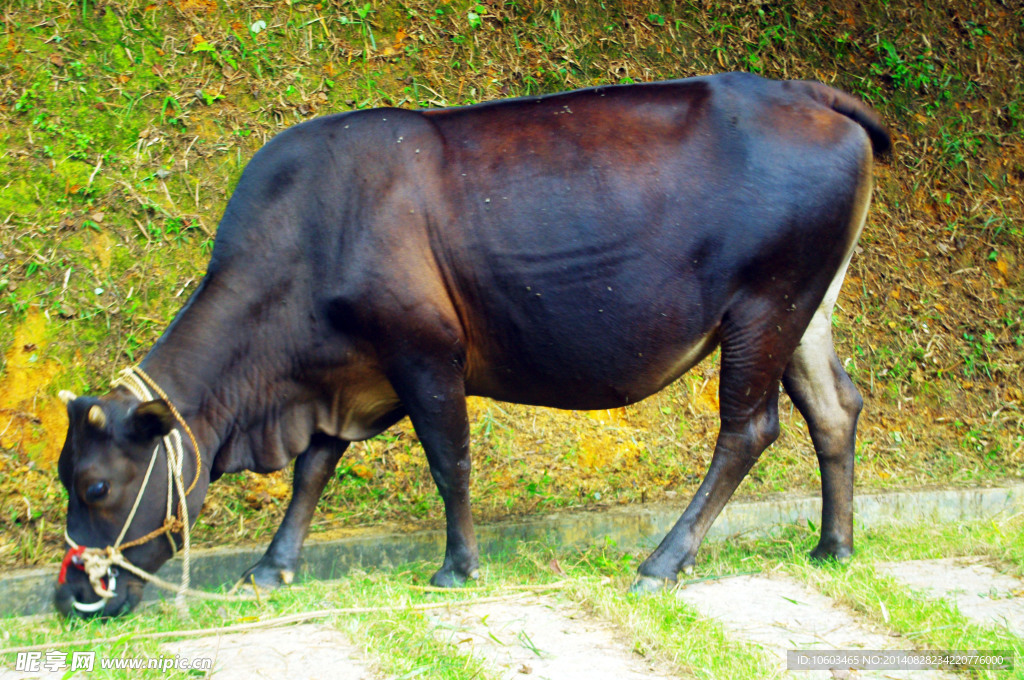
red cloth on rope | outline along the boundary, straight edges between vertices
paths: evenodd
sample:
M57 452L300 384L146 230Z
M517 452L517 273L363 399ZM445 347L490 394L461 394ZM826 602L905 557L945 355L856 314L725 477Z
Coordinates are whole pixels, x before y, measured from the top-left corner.
M66 582L67 569L69 565L73 565L79 569L84 570L84 567L80 560L78 563L73 561L75 557L80 557L87 548L84 546L79 546L69 549L62 562L57 582L62 585Z

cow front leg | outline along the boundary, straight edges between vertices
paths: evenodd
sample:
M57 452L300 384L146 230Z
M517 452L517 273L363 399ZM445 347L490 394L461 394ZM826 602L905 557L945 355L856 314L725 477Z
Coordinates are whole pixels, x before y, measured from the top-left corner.
M779 431L777 403L778 397L778 380L783 368L774 358L778 348L769 347L752 356L750 346L757 343L738 338L734 342L739 350L732 349L733 342L723 342L720 393L721 426L708 472L683 514L654 552L640 565L637 577L629 591L636 593L657 591L676 582L678 573L694 564L697 551L706 533L737 487L767 446L777 438Z
M273 589L290 583L298 566L301 549L307 534L318 501L326 485L348 445L347 441L317 434L307 450L295 459L292 496L285 515L266 552L260 560L241 577L240 585L250 585L254 582L260 588Z
M395 370L390 381L403 404L426 454L431 473L443 502L446 515L446 548L442 567L431 577L431 584L440 587L460 587L469 579L476 579L478 575L478 552L470 506L469 489L471 466L469 451L469 431L464 384L461 373L454 369L454 362L440 362L436 369L423 362L404 361Z

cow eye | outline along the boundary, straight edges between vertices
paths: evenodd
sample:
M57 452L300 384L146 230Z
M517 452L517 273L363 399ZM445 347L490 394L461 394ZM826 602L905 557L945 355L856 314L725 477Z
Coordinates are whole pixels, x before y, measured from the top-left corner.
M92 503L98 501L107 495L109 488L109 483L106 481L102 481L91 484L87 489L85 495L86 501Z

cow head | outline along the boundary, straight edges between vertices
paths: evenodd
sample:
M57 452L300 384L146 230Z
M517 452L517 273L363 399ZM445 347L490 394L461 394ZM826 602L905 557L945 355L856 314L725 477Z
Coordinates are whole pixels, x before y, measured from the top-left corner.
M100 582L112 596L104 598L99 595L81 565L78 551L84 548L105 550L117 544L123 530L123 558L152 574L173 555L172 539L180 546L180 534L160 533L136 546L131 543L161 528L168 514L169 465L162 438L175 428L175 420L166 402L160 400L142 401L121 388L102 398L76 396L62 391L61 397L67 404L69 427L58 465L60 479L68 492L67 535L71 542L62 567L56 594L56 607L65 615L109 617L129 611L140 601L144 582L136 576L114 565ZM189 518L194 520L209 482L204 476L189 497ZM182 465L185 484L196 474L194 458L187 454ZM152 462L148 480L143 486Z

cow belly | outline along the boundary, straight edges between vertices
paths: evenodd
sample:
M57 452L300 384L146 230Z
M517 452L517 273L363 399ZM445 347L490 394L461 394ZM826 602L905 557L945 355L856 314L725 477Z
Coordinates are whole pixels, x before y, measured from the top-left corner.
M677 337L674 342L661 344L657 341L664 334L655 332L645 337L641 329L635 329L626 342L616 335L601 337L574 336L559 343L522 344L499 359L482 357L475 361L471 358L468 368L467 392L504 401L565 409L583 410L615 408L641 400L657 392L675 380L707 355L717 344L717 335L713 330L694 336Z

